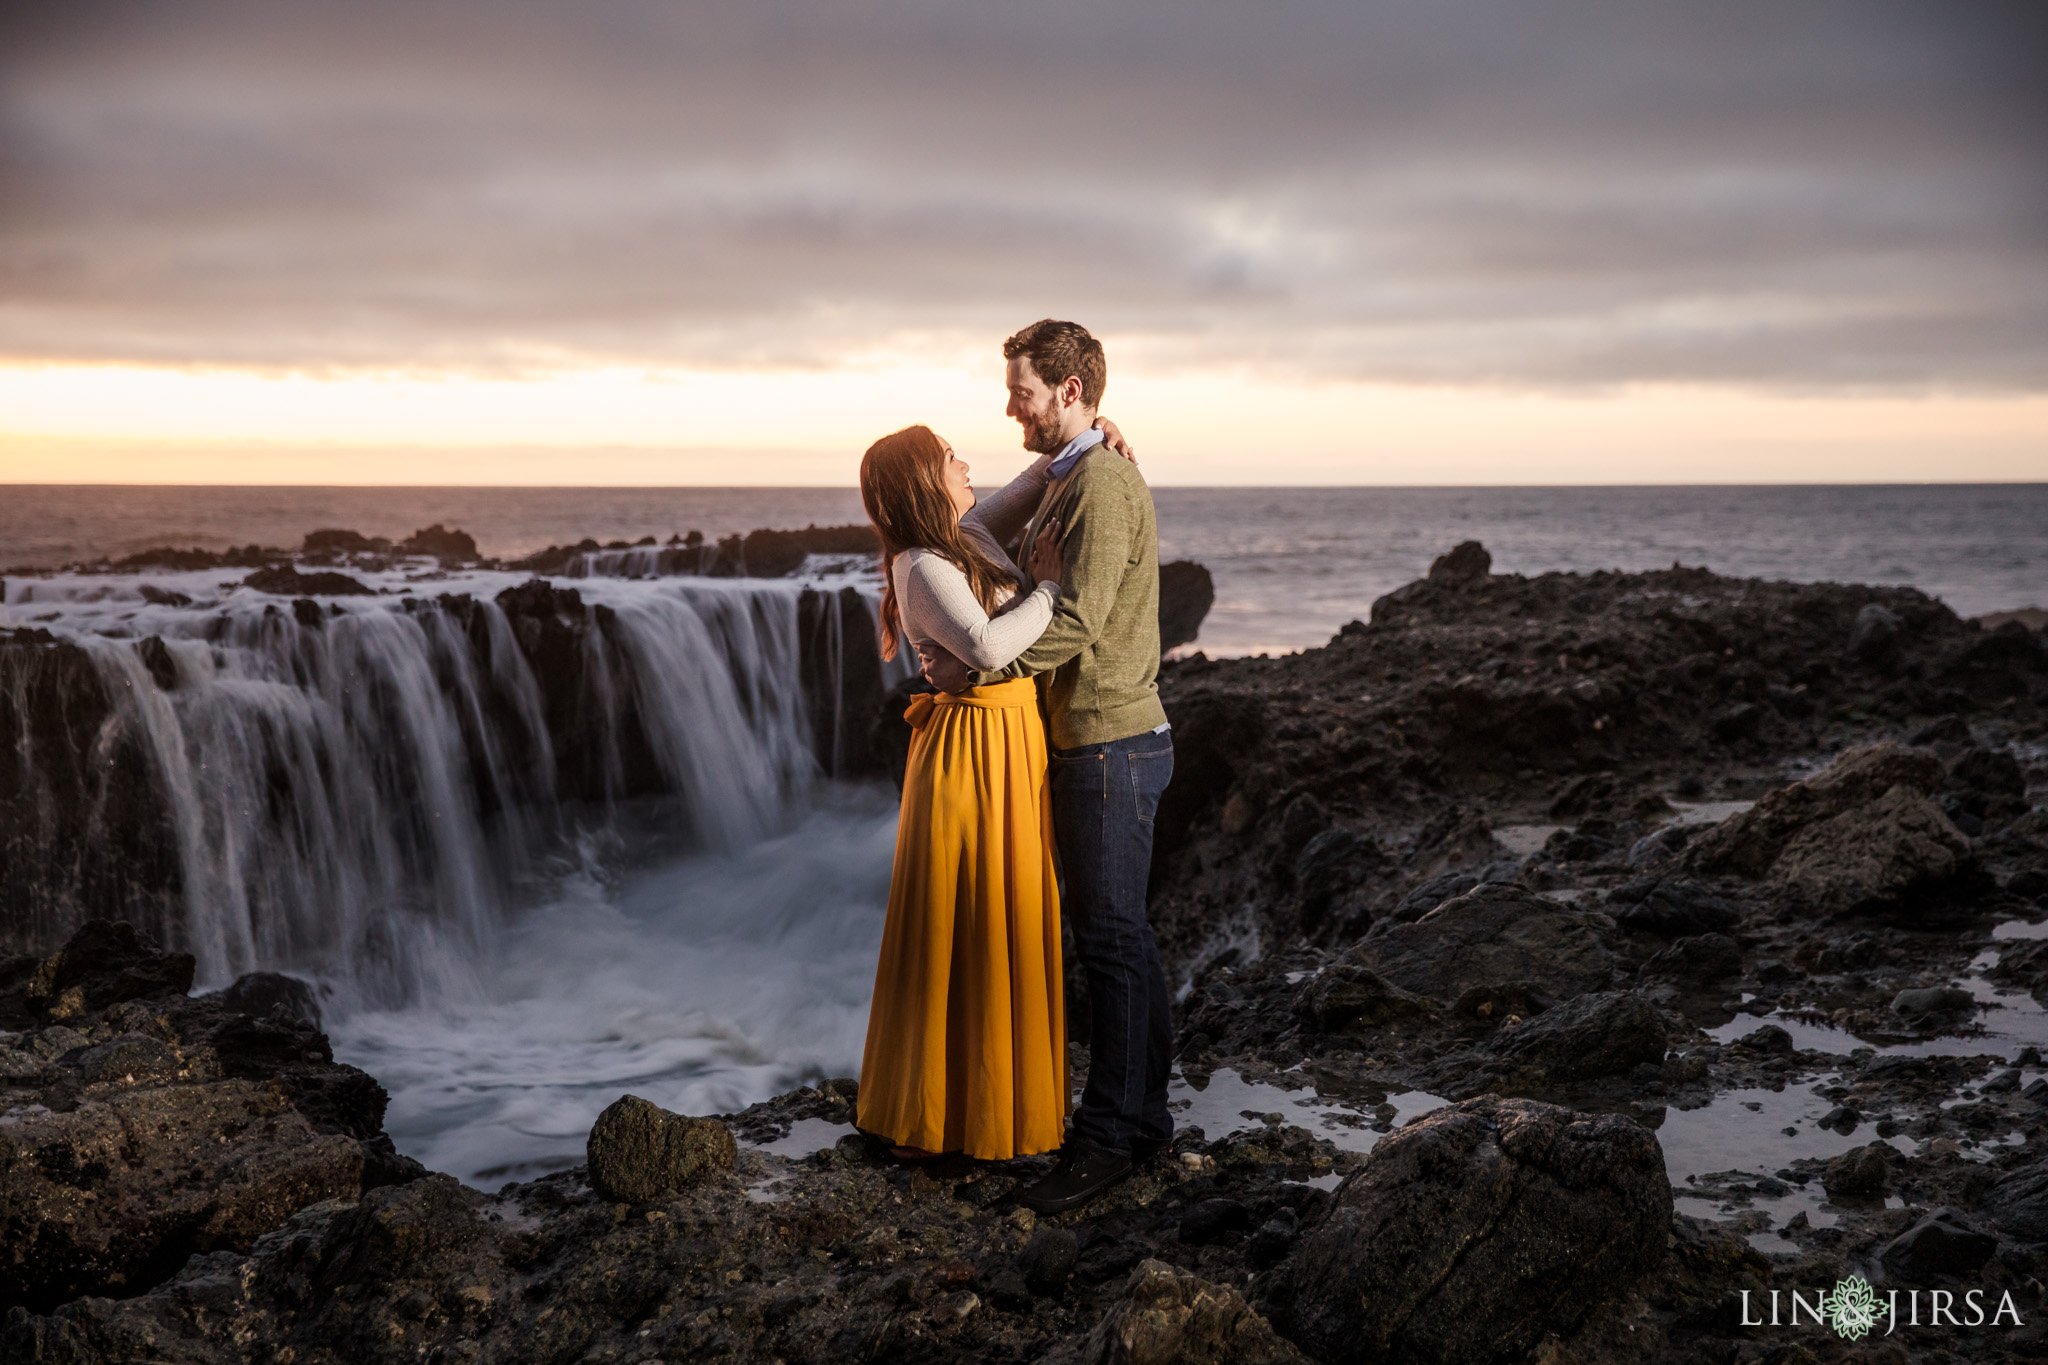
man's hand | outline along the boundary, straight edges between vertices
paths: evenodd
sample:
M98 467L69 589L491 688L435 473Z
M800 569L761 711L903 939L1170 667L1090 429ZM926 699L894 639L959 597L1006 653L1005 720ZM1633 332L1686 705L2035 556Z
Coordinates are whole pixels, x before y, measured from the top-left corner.
M948 651L933 644L920 643L916 646L924 676L937 690L948 693L962 693L972 685L966 665Z
M1133 463L1137 463L1134 449L1125 438L1116 424L1105 417L1098 416L1093 425L1103 432L1105 446L1115 453Z

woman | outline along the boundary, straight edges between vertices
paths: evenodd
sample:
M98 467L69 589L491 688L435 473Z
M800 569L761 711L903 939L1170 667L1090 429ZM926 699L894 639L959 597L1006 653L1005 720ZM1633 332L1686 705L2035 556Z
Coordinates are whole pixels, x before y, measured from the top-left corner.
M857 1124L907 1160L951 1151L991 1160L1050 1151L1062 1146L1068 1098L1058 895L1054 874L1045 735L1033 681L1017 678L953 694L919 695L905 713L914 730L905 773L889 902L860 1081ZM931 430L916 425L874 442L862 460L861 483L865 507L882 541L885 575L880 624L882 653L893 658L900 635L940 645L977 670L996 671L1016 659L1050 624L1059 590L1058 526L1044 527L1021 572L1000 547L1026 524L1045 490L1051 457L1042 457L1008 486L977 503L966 464ZM1118 435L1105 423L1112 444L1128 455Z

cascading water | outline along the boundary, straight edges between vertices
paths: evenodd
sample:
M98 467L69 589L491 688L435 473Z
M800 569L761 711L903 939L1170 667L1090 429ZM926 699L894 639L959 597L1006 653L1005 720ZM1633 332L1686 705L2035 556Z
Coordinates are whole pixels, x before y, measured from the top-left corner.
M437 597L399 596L403 574L357 576L387 594L281 602L201 575L65 576L9 583L0 626L41 626L86 652L109 700L95 744L140 749L174 837L178 911L154 929L197 956L202 989L253 969L286 970L318 982L337 1047L394 1091L391 1131L413 1152L466 1178L490 1181L570 1159L595 1112L626 1087L698 1113L743 1104L803 1075L856 1065L893 843L893 804L886 792L825 782L868 717L843 712L848 646L874 627L864 594L797 580L584 578L573 595L510 573L470 572L434 582Z

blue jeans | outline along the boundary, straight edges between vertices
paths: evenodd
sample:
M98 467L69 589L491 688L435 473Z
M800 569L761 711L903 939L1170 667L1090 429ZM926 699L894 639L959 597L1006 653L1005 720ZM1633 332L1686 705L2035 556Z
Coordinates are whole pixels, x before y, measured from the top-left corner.
M1172 1051L1171 1002L1146 908L1155 814L1174 767L1171 731L1051 752L1053 822L1061 873L1062 905L1086 977L1091 1011L1090 1061L1087 1083L1073 1122L1073 1133L1092 1145L1129 1155L1134 1134L1167 1140L1173 1131L1166 1090Z

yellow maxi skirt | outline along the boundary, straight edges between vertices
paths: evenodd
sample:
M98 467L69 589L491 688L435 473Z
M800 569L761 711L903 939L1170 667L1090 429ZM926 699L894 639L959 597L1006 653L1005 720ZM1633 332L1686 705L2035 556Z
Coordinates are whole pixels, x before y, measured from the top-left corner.
M858 1092L858 1126L897 1145L995 1159L1056 1150L1063 1142L1068 1099L1059 907L1052 849L1047 744L1033 682L1020 678L952 695L919 695L905 713L914 730L905 773L890 893Z

